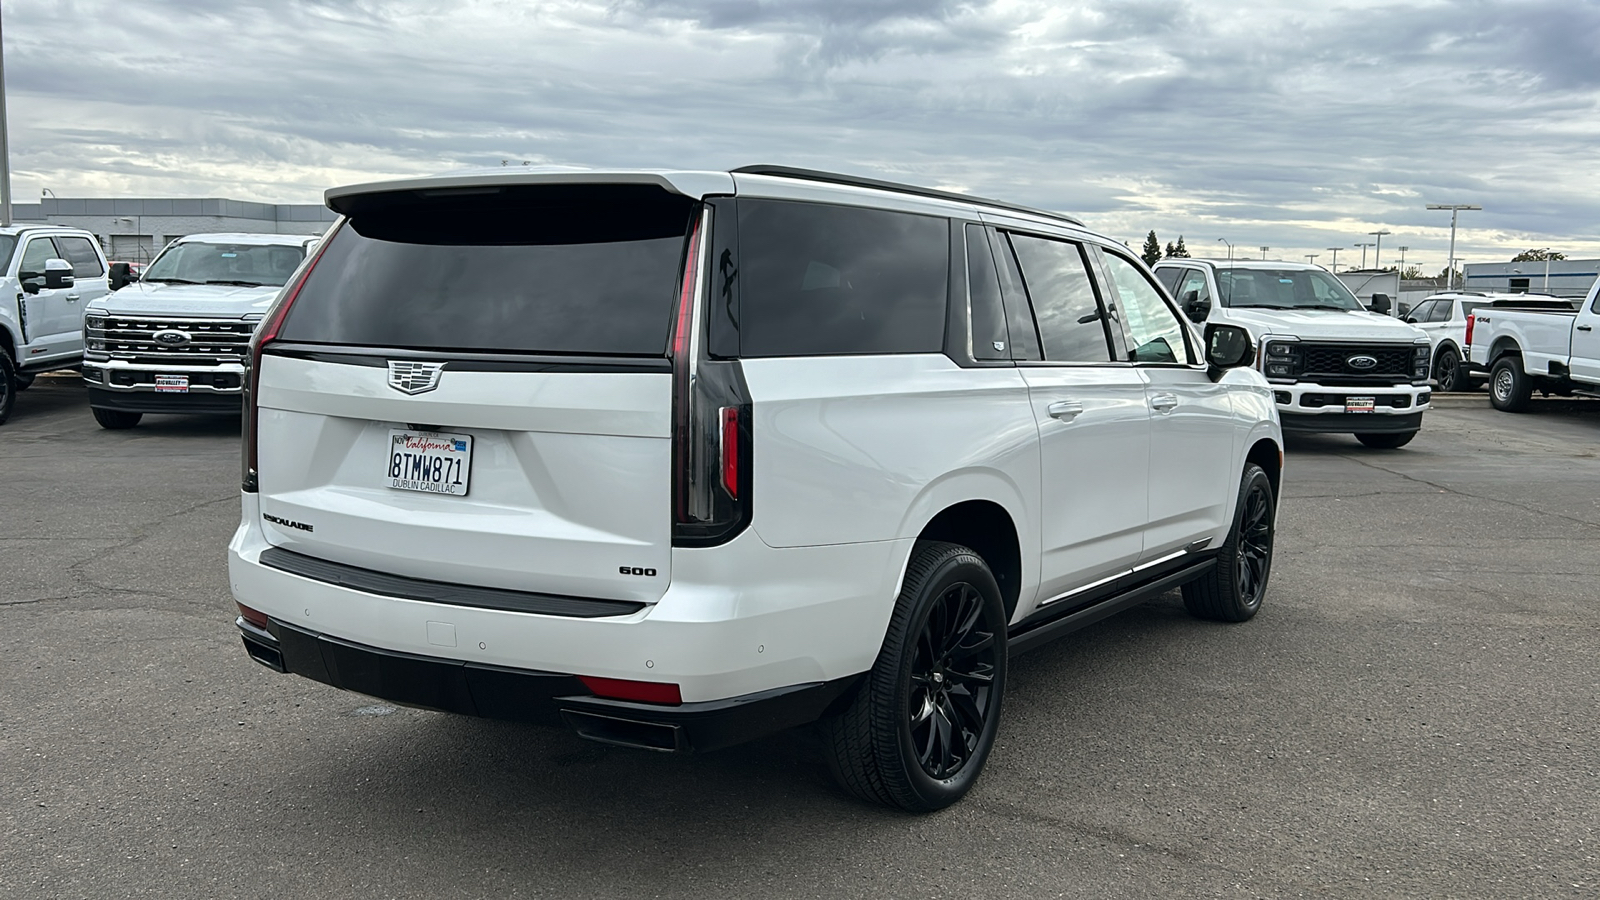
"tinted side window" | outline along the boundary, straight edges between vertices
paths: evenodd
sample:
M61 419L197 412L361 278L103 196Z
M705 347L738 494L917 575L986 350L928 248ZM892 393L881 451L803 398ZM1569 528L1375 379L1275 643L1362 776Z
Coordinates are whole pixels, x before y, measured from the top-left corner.
M37 277L43 277L46 261L52 258L57 258L57 252L50 238L42 237L33 239L28 242L19 265L19 275Z
M943 346L948 296L950 227L947 219L896 212L791 201L743 199L739 201L739 243L741 355L755 357L941 352Z
M1188 270L1176 266L1172 267L1164 267L1155 271L1156 276L1160 282L1168 291L1176 296L1177 288L1180 279Z
M987 236L981 226L970 224L965 227L966 242L968 288L973 358L979 360L1010 360L1011 353L998 277Z
M1414 307L1405 317L1419 323L1428 321L1428 317L1434 308L1438 305L1438 301L1426 301Z
M1427 319L1428 322L1442 322L1449 321L1454 305L1453 301L1438 301Z
M92 244L87 238L71 236L56 236L55 242L63 254L63 258L72 263L74 278L96 277L104 274L104 269Z
M1174 363L1189 363L1184 327L1154 286L1132 262L1115 253L1107 252L1103 255L1120 299L1129 337L1129 358L1135 362Z
M1076 362L1108 362L1111 357L1101 309L1096 298L1081 249L1077 244L1023 235L1010 235L1034 311L1046 360Z

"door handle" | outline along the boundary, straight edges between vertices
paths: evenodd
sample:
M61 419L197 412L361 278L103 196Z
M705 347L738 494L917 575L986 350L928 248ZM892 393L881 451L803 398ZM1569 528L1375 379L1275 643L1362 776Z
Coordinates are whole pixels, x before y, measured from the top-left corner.
M1175 394L1167 393L1160 393L1152 396L1149 401L1151 406L1156 410L1163 413L1168 412L1177 406L1179 402L1178 398Z
M1576 325L1576 330L1587 332L1592 331L1592 327L1588 325Z
M81 298L81 295L77 294L69 294L65 296L66 300L70 302L75 302Z
M1047 408L1050 416L1056 419L1069 422L1085 411L1083 405L1080 401L1072 400L1052 402Z

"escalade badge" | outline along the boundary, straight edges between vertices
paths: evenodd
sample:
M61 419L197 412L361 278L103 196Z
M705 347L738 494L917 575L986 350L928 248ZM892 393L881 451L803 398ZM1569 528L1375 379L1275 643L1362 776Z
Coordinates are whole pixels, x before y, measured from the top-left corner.
M1374 368L1378 365L1378 361L1375 357L1367 355L1354 355L1346 359L1347 365L1354 369L1365 370Z
M170 346L175 346L189 343L193 339L189 333L174 329L168 329L155 332L151 337L155 342Z
M407 394L417 394L437 388L445 364L410 361L398 361L390 360L388 364L388 383L390 387Z

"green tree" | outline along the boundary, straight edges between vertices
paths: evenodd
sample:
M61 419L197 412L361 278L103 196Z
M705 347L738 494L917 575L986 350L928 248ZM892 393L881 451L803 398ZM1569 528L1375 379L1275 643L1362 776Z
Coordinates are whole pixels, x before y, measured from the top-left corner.
M1189 258L1190 254L1186 248L1183 236L1181 234L1176 243L1169 242L1166 247L1165 255L1170 258Z
M1567 259L1566 254L1546 249L1532 249L1521 252L1512 258L1511 262L1553 261Z
M1150 230L1144 242L1141 254L1141 258L1150 266L1155 265L1162 257L1161 245L1154 230Z
M1406 267L1401 274L1402 279L1407 280L1420 280L1426 277L1419 266L1412 265Z

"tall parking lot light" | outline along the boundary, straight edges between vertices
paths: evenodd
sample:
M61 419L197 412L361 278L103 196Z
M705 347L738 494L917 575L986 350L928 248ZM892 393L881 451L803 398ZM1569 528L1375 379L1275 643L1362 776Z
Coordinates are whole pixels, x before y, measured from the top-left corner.
M1219 237L1217 240L1226 244L1228 248L1228 261L1231 268L1232 258L1233 260L1233 248L1231 242L1227 241L1227 239Z
M1374 259L1373 268L1377 269L1381 268L1380 255L1381 257L1381 240L1382 236L1392 234L1391 230L1381 229L1367 234L1377 237L1374 246Z
M1362 259L1360 267L1362 270L1366 269L1366 249L1375 246L1372 242L1359 242L1353 245L1362 249Z
M1452 210L1449 256L1447 266L1447 291L1453 287L1456 259L1454 255L1454 248L1457 224L1457 218L1459 211L1468 210L1482 210L1481 206L1466 204L1428 204L1425 209L1432 210Z
M1306 254L1306 257L1309 263L1315 265L1315 260L1320 254L1311 253L1313 254Z
M5 109L5 84L3 62L3 28L0 28L0 226L9 226L12 222L12 200L10 180L8 136Z
M1333 274L1337 274L1337 256L1339 251L1345 248L1337 247L1324 248L1333 254L1331 264Z

